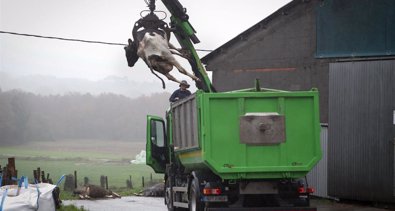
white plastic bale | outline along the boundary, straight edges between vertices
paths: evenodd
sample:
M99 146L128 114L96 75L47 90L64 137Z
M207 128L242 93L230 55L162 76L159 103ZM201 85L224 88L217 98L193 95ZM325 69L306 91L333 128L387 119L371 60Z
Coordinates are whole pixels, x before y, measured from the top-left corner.
M55 202L52 193L56 186L51 184L45 183L40 183L39 186L40 193L39 202L39 206L38 211L54 211L56 210L55 206Z
M22 187L18 196L16 195L18 187L14 185L4 186L0 188L0 200L2 199L6 189L8 189L7 195L4 199L3 206L3 211L37 211L35 210L42 211L55 211L55 204L52 193L56 186L51 184L45 183L41 183L36 185L29 185L27 189ZM39 191L40 192L36 191L38 186Z

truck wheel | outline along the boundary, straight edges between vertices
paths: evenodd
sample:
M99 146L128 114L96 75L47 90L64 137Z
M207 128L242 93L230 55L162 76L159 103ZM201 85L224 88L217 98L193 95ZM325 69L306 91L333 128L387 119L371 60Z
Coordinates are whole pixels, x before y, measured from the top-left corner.
M195 178L192 182L191 184L189 198L189 210L192 211L204 211L204 204L201 200L201 197L198 180Z

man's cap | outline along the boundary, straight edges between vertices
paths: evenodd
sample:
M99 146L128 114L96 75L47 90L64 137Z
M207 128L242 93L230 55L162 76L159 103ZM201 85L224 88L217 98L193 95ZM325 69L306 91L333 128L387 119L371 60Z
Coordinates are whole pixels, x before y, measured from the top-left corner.
M186 80L182 80L179 86L184 85L188 88L190 87L190 86Z

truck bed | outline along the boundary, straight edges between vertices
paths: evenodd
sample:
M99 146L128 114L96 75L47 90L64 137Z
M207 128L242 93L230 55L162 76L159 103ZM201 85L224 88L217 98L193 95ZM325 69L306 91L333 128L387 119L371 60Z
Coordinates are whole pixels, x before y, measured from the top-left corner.
M208 168L223 179L260 179L299 178L304 177L315 165L321 159L319 114L318 103L318 92L314 90L291 92L271 90L267 91L246 91L222 93L210 93L198 92L186 99L171 106L173 134L170 134L175 148L175 152L187 170ZM256 133L261 134L257 140L249 140L248 133ZM247 123L247 126L243 125L243 121Z

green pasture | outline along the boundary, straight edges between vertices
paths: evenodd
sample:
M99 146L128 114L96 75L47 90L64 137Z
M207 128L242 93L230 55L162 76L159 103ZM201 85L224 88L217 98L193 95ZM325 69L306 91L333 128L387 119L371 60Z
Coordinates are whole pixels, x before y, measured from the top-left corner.
M29 179L33 178L33 171L39 167L45 174L49 173L51 178L55 182L64 174L73 174L77 170L77 175L78 183L82 185L84 181L84 177L88 177L90 184L100 185L100 175L108 176L108 186L117 188L126 187L126 181L131 175L134 188L138 188L142 186L142 177L144 177L146 185L149 182L152 174L152 178L157 181L163 179L163 175L159 174L155 174L151 168L143 164L131 164L130 162L144 147L144 143L127 143L98 141L97 143L84 142L84 145L77 142L63 141L56 144L42 143L36 143L33 145L0 147L0 165L5 166L8 157L16 157L16 168L18 171L18 176L28 176Z
M39 167L47 173L50 173L50 177L55 183L62 174L74 174L74 171L77 171L77 180L79 184L83 184L84 177L88 177L90 184L100 184L100 176L103 175L108 177L108 183L109 187L126 187L126 181L131 174L134 187L142 187L142 177L144 177L147 183L150 179L150 175L153 174L153 180L163 179L163 175L154 174L151 168L145 165L141 164L115 163L101 163L89 162L67 161L56 161L34 160L16 160L16 164L19 176L26 175L31 179L33 176L33 170Z
M5 157L9 156L24 157L46 158L57 159L72 158L95 159L109 159L114 160L129 159L133 159L141 150L145 149L145 143L143 142L110 141L102 140L59 140L61 141L45 142L34 142L23 145L13 146L0 146L0 156Z
M52 151L45 150L39 149L28 149L22 146L17 146L13 147L0 147L0 154L2 157L11 156L22 157L26 157L38 159L40 158L45 159L68 159L72 158L91 159L119 159L119 155L110 153L94 152L87 152L63 151L61 149Z

